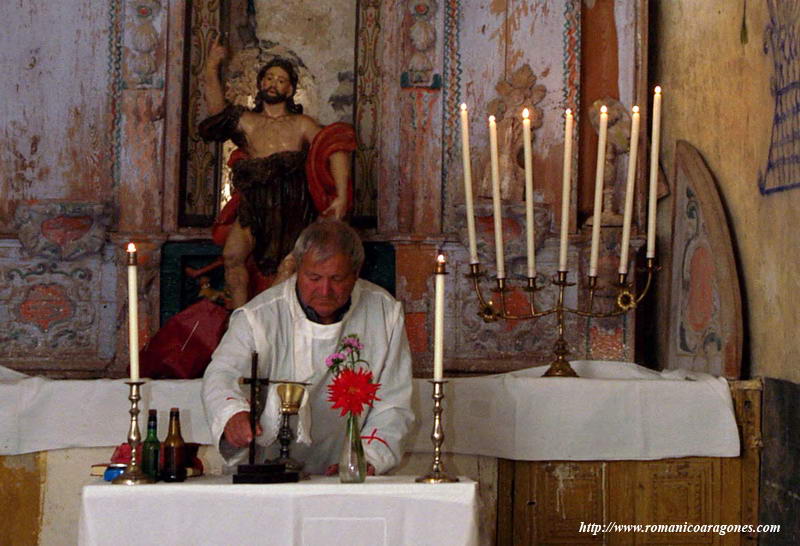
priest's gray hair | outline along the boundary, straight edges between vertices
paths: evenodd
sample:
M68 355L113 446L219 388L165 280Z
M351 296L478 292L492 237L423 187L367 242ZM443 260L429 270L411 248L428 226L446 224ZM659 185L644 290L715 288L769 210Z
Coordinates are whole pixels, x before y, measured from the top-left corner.
M364 248L358 233L350 226L342 221L329 219L320 219L304 229L298 238L292 251L298 267L305 255L311 252L315 261L324 261L338 254L343 254L348 258L355 272L359 271L364 261Z

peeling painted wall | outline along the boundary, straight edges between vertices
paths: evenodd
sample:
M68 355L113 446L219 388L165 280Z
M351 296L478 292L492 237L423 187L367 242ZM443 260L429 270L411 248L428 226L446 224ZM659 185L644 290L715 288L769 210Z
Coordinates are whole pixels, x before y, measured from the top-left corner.
M3 99L0 109L0 235L13 233L11 222L16 202L27 199L65 199L99 201L108 200L111 190L111 152L109 148L110 118L110 81L107 61L109 7L89 0L74 0L68 3L32 0L28 2L4 2L0 8L4 31L0 37L0 62L7 77L0 79L0 95Z
M746 329L745 370L749 359L751 374L800 381L800 369L796 364L800 355L800 346L797 342L797 326L800 322L800 277L796 272L800 257L800 187L763 195L759 190L759 177L766 171L776 110L776 98L772 93L774 63L766 30L770 22L767 2L716 0L704 2L681 1L657 2L654 80L664 87L662 165L672 177L675 141L685 139L700 151L717 180L723 202L727 209L740 262ZM800 39L790 25L785 29L786 45L796 45ZM669 210L662 207L659 211L663 223L669 216ZM794 154L800 153L800 140L794 140ZM668 235L662 231L662 244L668 248ZM777 5L795 6L795 3L773 2Z
M80 336L60 337L61 346L39 344L39 340L49 329L39 321L31 338L41 351L27 354L5 343L4 364L27 355L26 369L58 372L81 369L83 375L118 374L127 363L115 361L116 347L124 348L122 321L108 318L117 310L107 302L124 300L124 285L117 282L120 263L115 252L130 240L146 243L154 239L163 240L161 218L164 183L163 166L166 22L165 7L160 0L141 0L135 3L115 1L102 4L85 0L3 2L0 13L5 25L0 41L0 60L9 77L0 81L0 226L3 249L13 249L1 266L0 324L20 316L19 298L8 292L16 277L23 279L11 292L28 291L38 271L63 273L59 259L27 251L28 244L23 244L24 256L15 255L17 230L23 231L26 219L14 214L29 206L66 207L66 212L51 219L64 229L42 229L39 242L69 242L81 235L70 223L85 221L68 211L73 207L108 207L107 235L101 235L101 245L87 258L90 270L104 263L104 275L67 275L66 294L103 292L104 302L93 301L89 313L67 312L78 307L67 304L57 318L62 322L80 316L102 316L110 331L101 332L102 341L82 344L91 354L78 356ZM146 304L141 339L145 343L150 331ZM34 298L38 309L49 298Z

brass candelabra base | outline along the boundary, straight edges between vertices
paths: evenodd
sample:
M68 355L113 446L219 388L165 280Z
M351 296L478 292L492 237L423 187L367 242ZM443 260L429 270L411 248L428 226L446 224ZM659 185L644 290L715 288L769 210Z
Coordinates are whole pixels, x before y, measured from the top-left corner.
M556 341L554 352L556 357L551 363L548 369L543 375L545 377L578 377L578 375L570 365L566 358L569 353L566 341L562 338Z
M153 483L153 479L144 473L138 461L137 449L141 441L141 437L138 422L138 416L140 412L138 405L140 398L140 386L144 383L141 381L131 381L125 383L129 385L130 394L128 398L131 403L131 407L129 411L131 417L128 435L128 443L131 449L131 460L124 473L112 480L112 484L127 485L136 485Z
M444 437L442 422L442 414L443 412L442 401L444 397L443 387L446 381L430 381L433 385L433 401L434 399L433 413L434 419L431 437L434 447L434 451L432 464L430 472L423 476L416 478L416 483L428 483L432 484L443 483L451 483L460 481L457 477L451 475L444 471L441 454L441 448L443 443Z

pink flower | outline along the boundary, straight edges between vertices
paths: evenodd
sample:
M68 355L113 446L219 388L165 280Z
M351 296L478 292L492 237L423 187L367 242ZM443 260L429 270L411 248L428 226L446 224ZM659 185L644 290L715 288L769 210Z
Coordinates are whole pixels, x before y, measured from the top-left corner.
M357 336L352 335L344 338L341 342L342 347L350 348L352 353L352 350L359 350L357 351L363 350L364 346L359 340Z
M327 357L325 362L328 367L331 367L339 364L346 359L346 355L340 352L335 352L337 353L333 353Z

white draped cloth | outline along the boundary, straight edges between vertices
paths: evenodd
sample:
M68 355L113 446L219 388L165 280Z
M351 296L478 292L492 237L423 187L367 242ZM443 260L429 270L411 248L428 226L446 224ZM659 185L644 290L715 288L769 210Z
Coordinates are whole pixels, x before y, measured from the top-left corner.
M524 460L641 460L691 456L734 457L739 455L739 441L729 386L724 379L686 370L656 372L625 362L580 361L571 363L581 378L542 378L543 367L483 377L450 379L445 388L444 412L445 438L443 451ZM114 446L126 440L129 423L128 387L120 380L55 380L25 376L0 367L0 456L72 447ZM186 441L214 444L200 400L201 381L148 381L142 388L141 410L145 416L149 407L159 409L159 420L165 424L170 406L181 407L182 431ZM408 440L408 451L431 452L431 386L427 379L414 379L412 406L418 420Z
M121 380L98 379L94 380L55 380L39 377L29 377L22 374L12 377L8 369L0 367L0 456L68 448L115 446L127 441L130 418L129 387ZM201 380L165 380L161 381L146 381L141 390L139 423L141 432L145 430L148 409L157 409L163 437L171 407L180 407L182 435L187 442L210 444L211 438L200 398Z
M304 461L306 471L319 474L338 460L345 434L345 420L327 399L332 376L326 364L326 358L336 351L342 338L356 333L364 347L361 354L380 387L373 407L366 407L361 415L362 435L372 436L373 432L384 441L365 441L365 456L380 475L397 465L404 452L404 441L414 421L411 405L412 384L410 351L404 328L404 315L401 304L383 289L365 280L358 280L352 290L350 307L338 323L323 325L307 319L296 295L296 276L286 281L263 292L232 314L229 328L216 350L204 377L203 400L215 445L222 438L225 425L233 415L250 408L238 384L239 378L249 376L253 350L259 355L259 377L276 381L281 380L307 382L305 404L300 410L298 443L292 445L292 457ZM267 457L276 457L279 447L277 443L278 423L276 411L264 411L261 418L263 433L257 440ZM227 442L221 442L221 453L230 465L245 461L247 449L234 450ZM276 402L275 392L267 404Z
M123 487L106 484L89 485L83 488L78 544L88 546L156 544L173 545L218 545L237 544L327 546L425 546L477 546L477 483L461 477L461 482L432 485L414 483L412 476L370 477L362 484L341 484L337 478L316 477L294 484L230 484L230 477L198 477L181 484L160 483L146 486Z
M693 456L720 457L735 457L739 455L739 439L729 386L724 379L686 370L653 371L632 363L605 361L574 361L570 363L580 378L541 377L548 367L544 366L491 376L455 379L447 383L445 389L445 449L452 452L485 455L518 460L643 460ZM431 415L420 411L421 423L409 449L419 451L430 445ZM415 393L415 405L430 404L431 384L420 384Z

